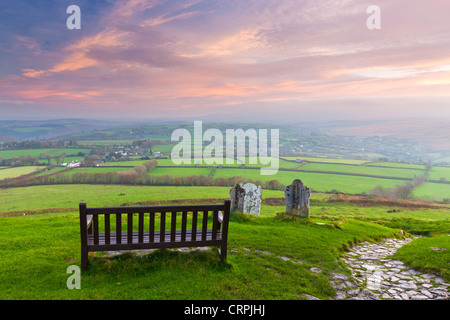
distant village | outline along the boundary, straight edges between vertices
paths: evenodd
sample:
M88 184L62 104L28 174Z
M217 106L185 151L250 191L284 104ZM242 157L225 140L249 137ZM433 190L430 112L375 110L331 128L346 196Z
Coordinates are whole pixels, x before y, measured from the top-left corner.
M75 160L69 163L62 163L58 165L62 167L73 168L78 167L84 165L89 165L98 166L106 162L111 162L128 160L132 157L135 158L139 158L142 160L149 160L151 156L153 158L163 157L162 153L158 151L152 151L148 146L121 145L117 146L98 146L92 150L90 154L85 156L85 160L81 161Z

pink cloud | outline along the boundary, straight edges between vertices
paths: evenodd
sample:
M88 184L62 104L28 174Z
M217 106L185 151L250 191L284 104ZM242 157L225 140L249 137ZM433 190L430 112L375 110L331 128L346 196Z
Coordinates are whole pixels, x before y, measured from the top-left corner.
M450 90L449 59L447 54L450 50L450 23L445 13L450 10L450 3L437 0L429 1L377 1L382 10L382 30L372 31L366 28L366 5L356 0L329 1L238 1L222 2L213 7L205 1L182 2L133 0L120 2L102 18L100 31L86 35L53 54L58 57L50 66L40 67L38 58L35 65L21 68L22 76L1 78L0 95L12 100L35 101L41 103L75 105L80 101L91 106L120 105L137 110L171 110L191 108L192 112L225 106L259 102L272 103L298 99L400 97L445 97ZM18 38L18 44L41 56L45 55L34 39Z

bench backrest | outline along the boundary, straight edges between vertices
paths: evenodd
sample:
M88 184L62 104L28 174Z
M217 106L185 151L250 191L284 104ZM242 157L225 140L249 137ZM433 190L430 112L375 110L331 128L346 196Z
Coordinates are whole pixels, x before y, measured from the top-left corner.
M194 241L201 236L201 241L207 241L208 228L211 241L216 239L219 232L226 242L230 209L230 200L225 200L224 204L202 205L149 206L119 207L98 207L88 208L85 203L79 203L81 235L82 240L87 239L87 235L92 233L94 245L99 245L100 241L106 245L110 244L112 230L111 225L115 226L115 233L120 236L115 237L115 243L123 246L127 244L132 248L134 244L143 244L145 239L146 243L156 241L160 243L180 241L185 242ZM122 227L122 217L126 216L126 227ZM177 221L181 223L181 227L177 229ZM154 224L159 217L159 226ZM188 225L188 213L191 221ZM201 228L197 227L201 219ZM175 237L178 229L178 238Z

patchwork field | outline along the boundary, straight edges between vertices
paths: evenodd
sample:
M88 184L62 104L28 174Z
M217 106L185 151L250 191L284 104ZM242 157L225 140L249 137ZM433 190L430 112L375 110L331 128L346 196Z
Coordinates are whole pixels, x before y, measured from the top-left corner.
M42 154L53 156L61 155L65 153L68 155L74 154L75 155L79 153L89 153L91 149L79 148L66 148L64 149L35 149L13 150L0 150L0 157L6 159L23 156L30 156L35 158L39 158Z
M297 157L281 157L284 159L293 161L300 160L308 162L332 163L351 164L361 165L370 162L367 160L352 159L332 158L323 158L305 157L299 156Z
M198 168L186 167L176 168L162 167L158 167L149 172L149 175L158 176L170 175L176 177L185 177L194 175L203 176L207 176L211 173L211 168Z
M229 187L187 187L165 186L137 186L105 185L71 184L69 185L53 185L3 189L0 195L0 202L1 212L6 212L35 209L56 208L71 208L76 211L80 202L85 202L90 206L119 206L126 202L134 202L154 200L197 199L213 198L224 199L229 197ZM285 195L280 191L264 190L264 197L282 197Z
M399 168L412 169L425 170L426 166L425 165L413 164L404 163L386 162L372 162L365 164L365 166L369 166L386 167L395 167Z
M366 175L383 176L387 177L408 178L412 178L415 176L419 176L425 172L421 170L417 170L398 168L390 168L371 166L353 166L340 164L318 163L307 163L301 166L298 170L318 171L333 172L348 173Z
M431 180L441 180L450 181L450 167L439 167L433 166L429 174L428 179Z
M450 201L450 184L434 183L427 182L417 188L413 191L413 195L417 198L432 201L442 201L445 199L449 199L446 201Z
M20 167L4 168L0 169L0 180L10 178L15 178L24 175L29 174L38 170L43 169L43 167L35 166L22 166L24 167Z

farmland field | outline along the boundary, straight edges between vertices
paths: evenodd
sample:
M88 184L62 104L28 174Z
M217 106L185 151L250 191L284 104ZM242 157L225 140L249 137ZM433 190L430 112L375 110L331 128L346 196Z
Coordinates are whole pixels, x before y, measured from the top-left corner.
M59 149L26 149L24 150L0 150L0 157L5 159L23 156L30 156L38 159L41 154L50 152L58 150Z
M334 189L341 192L352 193L360 193L369 191L379 185L386 187L397 185L405 182L401 180L376 178L356 176L340 175L324 173L297 172L293 171L280 171L275 175L268 175L264 176L260 174L260 170L256 169L230 169L225 168L216 170L213 178L239 176L254 180L259 180L263 182L273 180L277 180L281 183L287 185L291 183L295 179L300 179L309 187L317 191L330 191Z
M160 200L217 198L224 199L229 198L229 187L187 187L165 186L139 186L71 184L69 185L56 185L9 188L2 190L0 196L1 212L35 209L56 208L73 208L77 210L79 202L85 202L90 206L118 206L125 202L134 202L152 200ZM264 197L283 197L284 193L280 191L264 190Z
M149 160L130 160L126 161L120 161L108 162L101 164L102 167L119 166L126 166L124 167L132 166L136 166L143 165L144 161L145 162Z
M130 170L133 168L122 167L124 168L118 167L79 167L72 169L61 174L68 175L72 175L76 173L99 173L114 172L118 172L123 171Z
M382 176L402 178L413 178L414 176L418 176L424 173L423 171L407 169L397 168L372 167L366 166L357 166L340 164L320 163L306 163L297 169L302 170L319 171L334 172L353 173L358 174L369 175Z
M393 167L409 169L417 169L424 170L426 166L425 165L413 164L404 163L386 162L369 162L371 163L367 163L366 166L370 166L387 167Z
M77 141L79 145L83 146L86 145L119 145L130 144L133 142L130 140L93 140L89 141L85 140L80 140L82 141Z
M239 162L238 160L232 159L230 164L227 163L227 159L225 157L222 161L222 164L217 164L215 163L211 164L207 164L203 158L202 161L201 166L212 166L235 167L253 167L257 168L262 167L266 167L270 166L270 160L267 160L268 164L263 164L257 159L255 164L250 163L249 157L245 157L244 163ZM279 162L279 168L294 168L300 164L298 163L287 161L280 159ZM175 166L174 162L170 159L157 159L158 166ZM181 164L176 166L190 166L194 165L194 161L192 161L191 164Z
M428 179L431 180L439 180L443 179L449 181L450 181L450 168L448 167L439 167L433 166L429 174Z
M432 201L442 201L445 199L450 199L450 184L434 183L427 182L422 185L413 191L413 195L417 198Z
M41 155L57 156L65 153L68 155L76 155L81 152L86 154L90 152L90 149L82 148L76 148L78 149L70 148L63 149L34 149L12 150L0 150L0 157L6 159L18 157L23 156L28 156L33 157L39 159ZM42 162L46 162L46 159L42 159L41 163ZM82 157L78 156L79 160L80 158Z
M170 175L176 177L190 176L194 175L203 176L208 176L211 171L211 168L201 168L185 167L175 168L161 167L157 167L149 172L149 175L158 176Z
M307 162L335 163L346 164L355 164L360 165L369 162L369 160L350 159L334 158L325 158L305 157L299 156L297 157L282 157L283 159L292 160L296 161L294 160L300 159Z
M9 178L13 178L18 177L22 175L25 175L44 168L45 167L33 166L25 166L23 167L17 167L2 169L0 171L0 180Z

